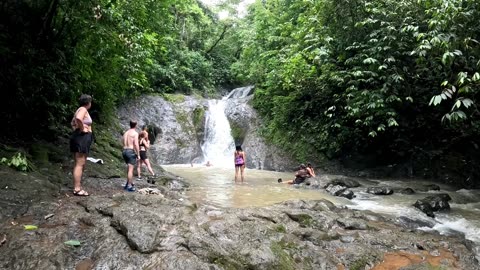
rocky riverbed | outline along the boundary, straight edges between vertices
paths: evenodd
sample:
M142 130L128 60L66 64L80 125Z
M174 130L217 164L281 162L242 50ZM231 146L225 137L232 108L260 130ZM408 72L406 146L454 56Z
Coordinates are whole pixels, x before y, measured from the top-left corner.
M470 249L472 245L460 236L446 236L409 229L404 221L389 219L370 212L357 211L339 207L326 200L308 201L289 201L267 207L242 209L222 208L192 203L184 194L187 185L170 175L161 175L155 185L137 180L137 189L152 188L143 192L127 193L121 186L125 180L117 177L99 178L88 176L83 181L84 187L93 194L88 197L72 197L69 189L54 190L41 179L20 173L14 184L6 188L4 181L0 183L2 202L0 232L0 269L378 269L480 269ZM64 244L70 240L79 240L80 246ZM36 225L37 229L27 231L23 225Z

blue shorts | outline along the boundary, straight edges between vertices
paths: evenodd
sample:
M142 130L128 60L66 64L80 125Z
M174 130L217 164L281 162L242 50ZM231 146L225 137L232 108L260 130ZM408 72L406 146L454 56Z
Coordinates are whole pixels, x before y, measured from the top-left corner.
M137 163L137 156L134 150L132 149L125 149L122 151L122 155L124 160L126 164L136 165Z

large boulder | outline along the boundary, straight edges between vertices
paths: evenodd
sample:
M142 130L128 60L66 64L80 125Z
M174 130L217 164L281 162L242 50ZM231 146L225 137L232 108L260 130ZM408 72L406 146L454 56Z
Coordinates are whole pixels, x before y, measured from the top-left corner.
M408 188L404 188L398 191L398 193L403 194L410 195L415 194L415 192L412 188L406 187Z
M295 162L289 157L288 153L273 145L268 144L258 132L261 129L262 123L257 113L249 103L253 96L253 86L235 88L226 98L227 106L226 104L225 112L230 124L232 136L236 144L240 144L248 155L247 162L247 167L251 168L272 170L279 171L284 171L296 166Z
M347 187L339 185L330 185L326 187L326 191L332 195L334 196L338 196L344 191L348 188Z
M390 195L394 193L394 190L388 187L370 187L368 188L367 188L366 192L371 194L378 195Z
M352 188L359 187L360 185L360 184L357 180L350 178L337 178L332 180L326 185L338 185L343 186L348 188Z
M149 127L149 134L151 139L150 156L154 161L160 164L190 163L194 159L202 157L202 153L201 146L203 138L203 128L204 112L207 108L206 101L192 96L176 95L169 95L164 97L158 96L143 96L129 102L120 107L117 112L118 117L122 130L128 130L130 120L137 120L139 129L145 125ZM120 137L121 133L116 135Z
M346 187L345 186L337 185L329 185L326 187L326 191L330 193L331 195L335 196L344 197L348 199L351 199L355 197L354 193Z
M423 212L428 216L431 217L435 217L434 213L433 212L442 210L446 210L450 209L450 204L447 202L451 200L451 198L448 194L444 193L442 194L438 194L426 197L424 199L418 200L417 200L413 206L417 208Z
M422 185L416 189L422 192L435 191L440 191L441 189L439 185L435 184L424 184L426 185Z

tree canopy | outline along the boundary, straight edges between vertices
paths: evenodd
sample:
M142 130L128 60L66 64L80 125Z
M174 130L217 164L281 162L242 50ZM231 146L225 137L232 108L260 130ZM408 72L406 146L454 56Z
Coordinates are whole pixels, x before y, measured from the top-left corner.
M6 0L0 6L0 86L9 98L0 117L13 136L23 135L46 136L69 120L79 94L84 93L93 94L98 121L108 121L117 104L128 98L146 94L175 92L208 96L221 86L256 84L254 105L266 124L262 132L266 138L288 150L299 159L322 157L349 160L362 160L363 164L378 165L409 163L414 174L438 177L446 166L452 175L467 185L480 176L476 169L480 164L479 145L480 120L477 102L479 96L480 36L480 2L473 0L346 0L258 0L250 6L245 17L232 16L221 21L213 8L195 0L140 0L136 1L114 0L79 1L67 0ZM239 0L227 0L217 6L234 14Z
M49 133L64 124L71 115L82 92L94 96L95 109L100 121L107 122L117 104L128 98L147 93L162 93L177 92L189 94L195 92L202 95L213 93L217 85L227 85L232 83L229 66L234 56L233 48L224 46L222 42L231 36L231 24L227 21L219 21L215 13L197 0L164 0L160 1L144 0L135 1L113 0L80 1L72 0L6 0L0 6L0 87L8 93L9 99L1 116L2 121L15 136L32 136L30 130ZM34 132L33 136L42 135Z
M480 2L472 0L386 0L364 1L360 0L282 1L257 1L250 9L249 15L244 21L249 32L245 37L241 60L233 65L239 79L255 82L257 86L255 105L268 124L263 133L273 141L288 148L300 158L315 156L320 153L330 158L350 158L359 153L367 164L370 156L377 166L411 161L418 174L436 175L429 166L450 166L468 182L471 177L480 175L472 168L478 167L479 127L479 112L475 101L479 98L480 35ZM448 162L452 158L456 163Z

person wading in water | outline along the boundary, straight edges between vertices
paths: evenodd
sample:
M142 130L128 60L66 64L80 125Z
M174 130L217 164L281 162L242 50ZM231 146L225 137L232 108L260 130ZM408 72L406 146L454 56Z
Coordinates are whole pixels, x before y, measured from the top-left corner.
M312 177L312 176L307 169L307 167L303 164L302 163L299 167L299 169L295 174L295 179L284 182L283 183L282 179L278 179L279 184L280 183L291 184L299 184L303 183L306 179Z
M235 183L239 177L239 173L241 177L241 182L244 182L244 172L246 161L246 157L245 153L242 149L241 146L236 146L236 150L234 154L235 174Z

